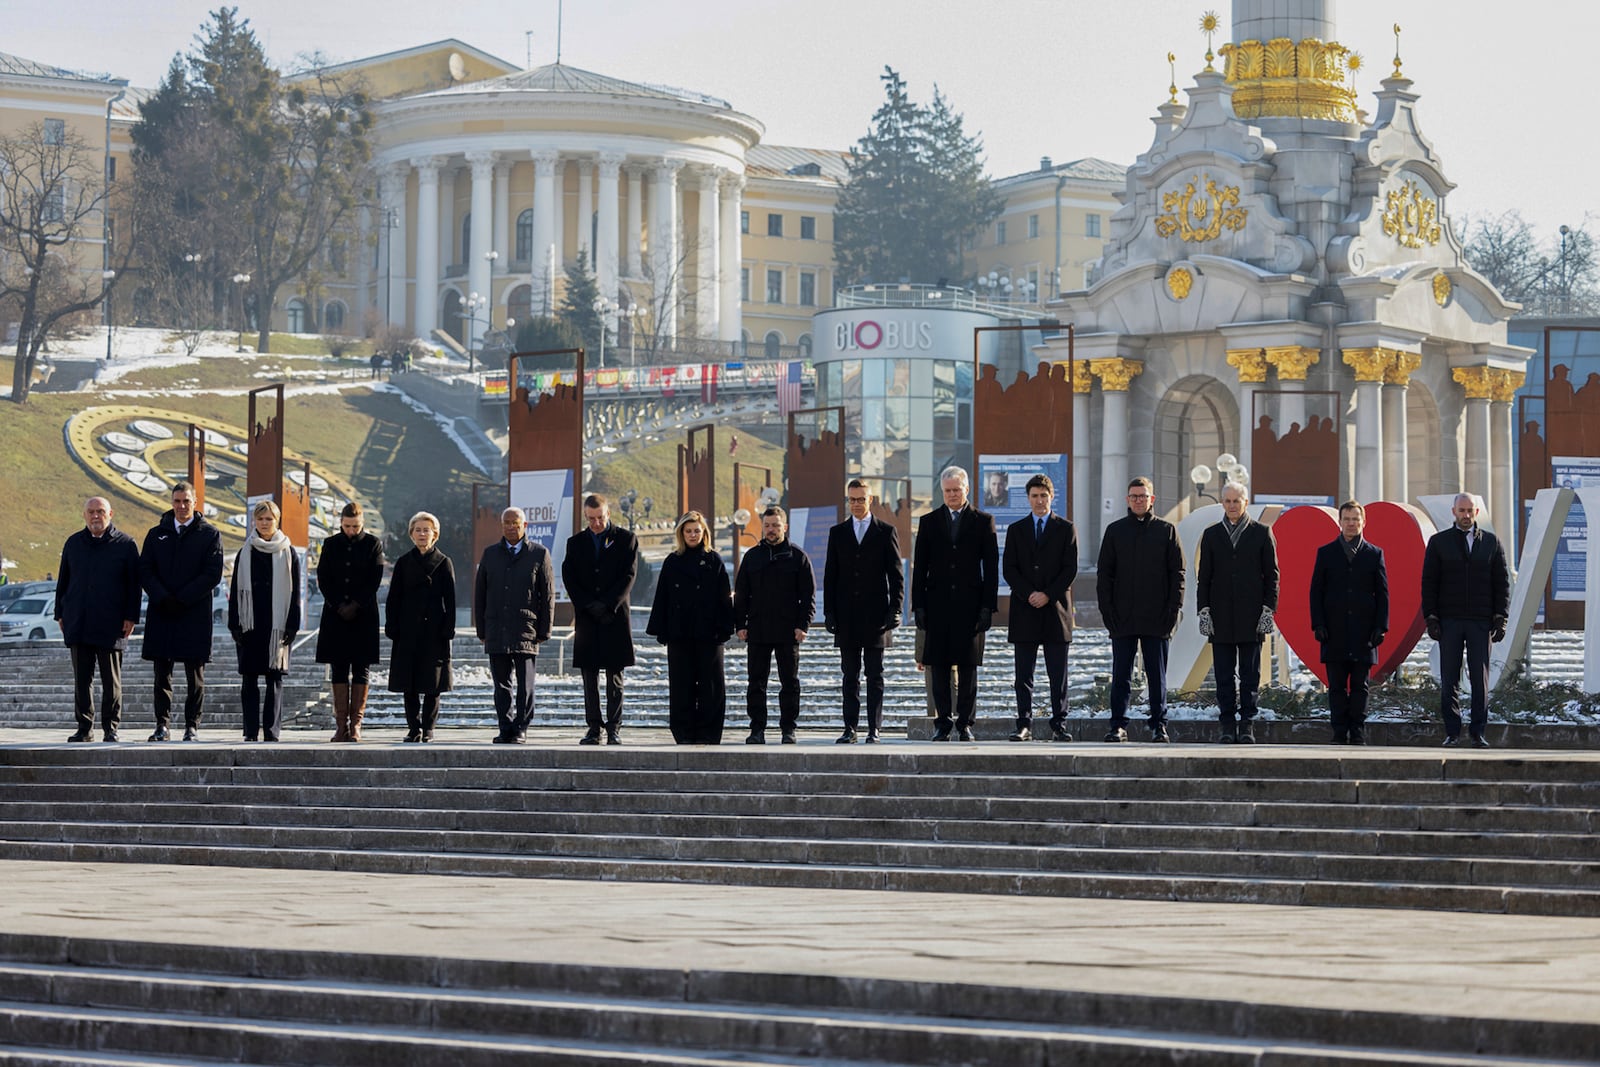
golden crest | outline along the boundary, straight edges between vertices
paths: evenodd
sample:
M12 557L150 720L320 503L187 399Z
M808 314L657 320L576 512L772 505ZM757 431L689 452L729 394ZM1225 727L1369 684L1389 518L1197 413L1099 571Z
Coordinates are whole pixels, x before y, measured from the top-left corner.
M1442 307L1447 305L1451 297L1453 289L1452 282L1447 275L1441 273L1434 276L1432 283L1433 295L1437 304Z
M1383 233L1396 239L1401 246L1409 248L1420 248L1423 244L1436 245L1441 238L1442 230L1437 218L1438 206L1435 200L1425 195L1416 181L1410 179L1399 189L1388 192L1382 219Z
M1237 186L1219 187L1213 178L1203 174L1187 182L1183 190L1163 194L1162 207L1167 214L1156 217L1155 226L1157 234L1164 238L1177 234L1185 242L1202 242L1218 238L1225 228L1236 232L1244 229L1248 216L1248 209L1239 207L1240 191Z
M1175 300L1180 301L1186 299L1192 288L1194 279L1192 273L1185 268L1178 267L1169 271L1166 281L1169 292Z

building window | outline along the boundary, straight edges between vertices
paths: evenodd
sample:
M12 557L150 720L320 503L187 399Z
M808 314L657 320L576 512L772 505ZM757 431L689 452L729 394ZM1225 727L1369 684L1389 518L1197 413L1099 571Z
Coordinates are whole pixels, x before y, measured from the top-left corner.
M740 277L740 295L741 301L747 302L751 299L750 294L750 268L741 268Z
M461 253L461 264L469 263L471 254L471 213L469 212L463 215L460 231Z
M779 237L783 236L783 215L775 213L769 213L767 217L767 235L773 237Z
M783 304L783 270L767 270L766 302L770 304Z
M799 276L799 305L807 307L816 307L816 274L808 272L802 272Z
M44 143L48 145L60 145L64 143L64 120L55 118L46 118L43 123L43 133Z
M1007 234L1007 224L1004 220L996 222L995 239L996 245L1002 245L1006 244Z
M1097 238L1101 236L1101 219L1100 214L1086 214L1085 221L1085 236Z
M44 204L43 219L45 223L60 223L64 221L66 192L64 184L58 183L47 190Z
M813 342L812 335L808 333L800 336L797 345L800 357L804 360L808 360L812 358L813 348Z
M305 333L305 306L299 298L289 300L286 306L287 331L291 333Z
M323 324L325 332L337 332L343 328L345 320L345 308L342 302L332 301L325 305L323 313Z
M741 210L740 215L740 234L749 234L750 230L750 213L746 210Z
M113 156L107 158L108 169L107 174L107 179L112 182L116 181L117 175L117 158Z
M779 360L781 353L782 335L775 331L766 333L764 340L764 355L767 360Z
M1027 230L1027 235L1029 239L1037 239L1039 236L1039 217L1036 213L1028 215Z
M515 237L515 252L514 259L521 262L527 262L531 261L533 222L533 209L525 209L519 215L516 222Z
M804 240L816 240L816 221L815 217L807 216L800 217L800 237Z

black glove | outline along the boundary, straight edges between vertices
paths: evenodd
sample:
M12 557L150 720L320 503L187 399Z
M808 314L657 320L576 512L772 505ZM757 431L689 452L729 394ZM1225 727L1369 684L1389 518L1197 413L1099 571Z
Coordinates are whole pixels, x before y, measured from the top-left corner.
M976 633L979 634L986 632L991 628L993 612L989 609L983 608L978 611Z
M915 626L918 629L926 629L926 609L922 608L916 608L913 613Z
M1497 643L1501 642L1506 638L1508 620L1506 616L1500 615L1496 615L1493 619L1491 629L1491 639L1492 643Z
M1328 633L1326 629L1321 627L1313 629L1313 637L1320 643L1326 643L1328 640Z
M1385 631L1375 629L1369 636L1369 646L1375 649L1382 645L1386 635Z
M886 614L882 624L881 629L886 632L900 627L902 621L900 612L896 611L891 611Z
M1431 616L1426 619L1426 631L1429 638L1435 641L1439 641L1442 637L1442 625L1438 617Z
M837 634L837 628L835 619L830 615L825 615L824 620L824 628L828 634Z

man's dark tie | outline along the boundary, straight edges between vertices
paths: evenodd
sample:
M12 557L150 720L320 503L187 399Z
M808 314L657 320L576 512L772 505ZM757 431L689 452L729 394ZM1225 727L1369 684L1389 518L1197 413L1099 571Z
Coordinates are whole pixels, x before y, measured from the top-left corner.
M1044 531L1044 518L1036 518L1035 531L1035 541L1036 545L1041 544Z

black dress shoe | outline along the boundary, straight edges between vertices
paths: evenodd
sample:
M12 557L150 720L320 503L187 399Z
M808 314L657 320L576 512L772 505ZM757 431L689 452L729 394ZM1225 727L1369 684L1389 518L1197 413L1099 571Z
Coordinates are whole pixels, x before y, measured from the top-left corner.
M1169 743L1171 739L1167 727L1165 723L1156 723L1151 725L1150 730L1150 736L1149 740L1153 743Z
M1016 730L1008 739L1013 742L1024 742L1032 740L1031 728L1024 726Z
M198 740L198 731L196 727L190 726L185 729L182 741L194 741Z
M1237 736L1226 727L1224 727L1218 738L1219 743L1228 744L1234 744L1237 740Z
M511 736L511 743L522 745L527 743L526 732L524 731L519 731Z
M875 744L880 742L880 736L878 731L874 730L870 730L865 739L865 744Z
M1471 738L1472 746L1478 748L1487 748L1491 747L1485 736L1480 734L1474 734Z
M108 743L115 743L119 741L119 734L116 729L105 731L102 740Z
M243 737L243 741L248 742L257 742L259 739L257 735L245 734Z
M168 728L164 726L157 726L153 733L149 737L146 741L153 742L163 742L171 740Z
M1351 731L1347 742L1351 745L1366 746L1366 742L1364 732L1358 728Z
M976 738L973 731L970 727L963 726L958 728L957 736L960 741L967 742L975 742Z
M420 743L431 743L434 739L434 734L432 730L424 730L419 738Z
M1073 741L1071 733L1067 731L1064 727L1052 724L1051 729L1051 742L1066 743Z
M846 728L836 740L836 744L851 744L856 742L857 738L856 731Z
M92 734L87 731L78 731L66 740L70 743L75 743L88 742L92 740Z
M579 744L589 746L597 746L601 744L601 737L602 733L601 729L597 727L593 727L588 730L584 736L580 739Z
M402 739L403 743L420 743L422 736L420 729L412 729Z
M797 738L794 731L783 731L781 734L781 744L797 744Z
M949 742L952 730L949 725L937 726L931 738L933 742Z
M1252 725L1248 722L1244 722L1238 729L1235 736L1236 742L1242 744L1253 744L1256 740L1253 734Z
M1127 733L1125 729L1118 727L1110 730L1105 736L1103 740L1109 743L1118 743L1127 741Z
M613 729L606 732L607 744L613 746L621 744L620 729Z
M492 742L496 744L507 744L514 743L514 736L508 734L502 733L496 735Z
M1447 736L1443 742L1443 747L1458 747L1458 738L1455 736Z
M764 731L760 731L752 730L744 741L748 745L762 745L766 743L765 738Z

